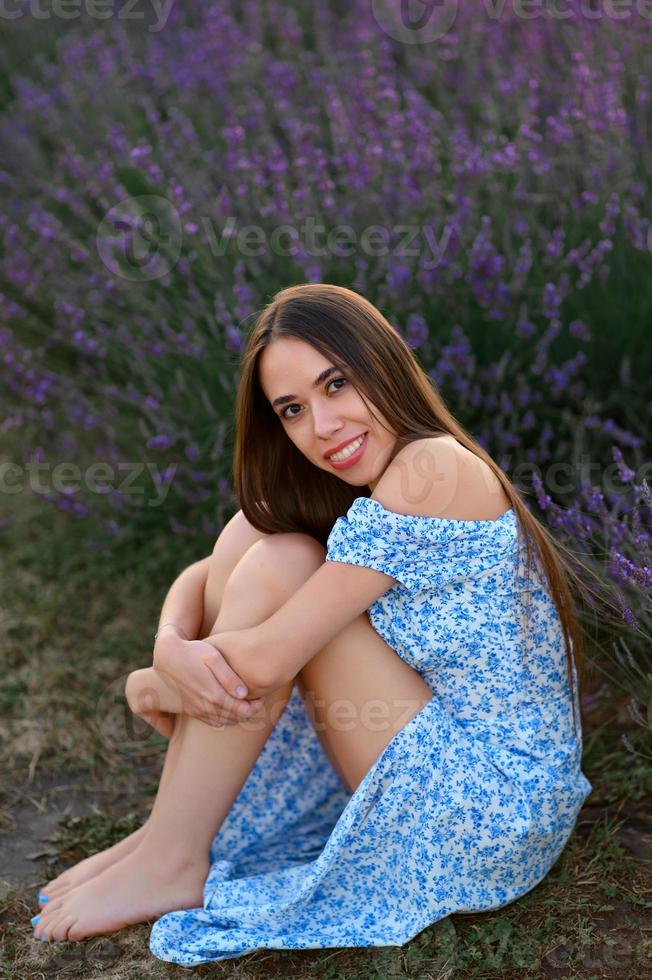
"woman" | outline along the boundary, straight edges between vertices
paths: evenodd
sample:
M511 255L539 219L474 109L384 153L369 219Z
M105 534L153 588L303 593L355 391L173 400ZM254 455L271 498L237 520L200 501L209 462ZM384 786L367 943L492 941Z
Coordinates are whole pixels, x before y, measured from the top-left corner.
M152 668L134 671L126 685L129 704L171 738L159 790L147 824L119 844L64 873L46 888L35 935L72 941L156 917L149 948L161 960L187 965L234 957L257 949L400 945L449 913L496 909L530 891L558 860L591 787L580 769L582 742L575 662L582 645L566 561L501 469L451 415L402 338L373 305L348 288L310 283L281 290L260 314L243 357L237 404L234 480L242 510L225 526L212 557L184 572L164 605ZM235 690L241 680L256 711L248 718Z

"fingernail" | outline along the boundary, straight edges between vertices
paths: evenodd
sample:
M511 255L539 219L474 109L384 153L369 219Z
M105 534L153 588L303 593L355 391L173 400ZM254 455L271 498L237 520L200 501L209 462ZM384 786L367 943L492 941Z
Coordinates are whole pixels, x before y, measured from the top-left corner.
M46 937L43 933L41 936L41 941L45 942L46 941Z
M32 925L34 925L38 922L40 918L40 913L30 920Z
M247 690L245 686L241 685L239 685L236 689L236 695L239 697L245 697L247 693Z
M39 892L38 895L38 899L43 902L45 903L49 901L49 898L45 895L44 894Z

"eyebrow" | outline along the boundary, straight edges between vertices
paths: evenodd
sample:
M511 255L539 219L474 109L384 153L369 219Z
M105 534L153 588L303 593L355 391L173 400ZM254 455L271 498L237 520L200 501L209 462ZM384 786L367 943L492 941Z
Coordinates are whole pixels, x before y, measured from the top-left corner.
M331 374L339 372L340 368L333 366L322 371L312 384L312 389L319 387ZM299 396L293 394L277 397L272 403L272 408L291 402Z

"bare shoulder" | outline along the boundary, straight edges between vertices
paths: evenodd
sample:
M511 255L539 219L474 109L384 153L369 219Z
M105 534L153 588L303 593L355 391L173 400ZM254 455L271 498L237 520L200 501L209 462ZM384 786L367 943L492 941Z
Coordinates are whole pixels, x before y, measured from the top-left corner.
M382 475L372 494L386 509L411 516L427 516L457 520L494 520L509 508L510 502L500 482L488 465L449 434L416 440L401 449Z

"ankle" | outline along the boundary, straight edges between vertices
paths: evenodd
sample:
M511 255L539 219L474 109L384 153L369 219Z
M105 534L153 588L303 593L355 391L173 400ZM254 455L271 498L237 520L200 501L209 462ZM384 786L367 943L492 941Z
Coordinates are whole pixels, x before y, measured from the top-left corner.
M207 875L210 867L209 851L190 850L185 846L180 846L178 842L173 845L169 842L155 839L153 835L139 843L137 850L138 858L146 862L150 862L159 869L166 878L170 875L199 874Z

